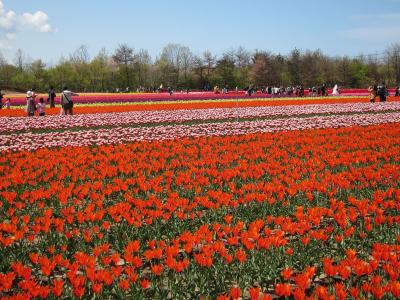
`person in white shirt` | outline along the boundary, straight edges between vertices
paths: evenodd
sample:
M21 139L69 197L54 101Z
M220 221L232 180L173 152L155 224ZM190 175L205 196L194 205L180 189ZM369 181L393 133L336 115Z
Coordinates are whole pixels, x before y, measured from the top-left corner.
M68 90L68 87L64 87L62 92L61 95L61 104L65 115L69 115L67 114L73 115L73 105L72 96L79 96L79 94L75 93L72 92Z
M337 96L340 95L339 88L337 84L336 84L333 89L332 94L333 96Z

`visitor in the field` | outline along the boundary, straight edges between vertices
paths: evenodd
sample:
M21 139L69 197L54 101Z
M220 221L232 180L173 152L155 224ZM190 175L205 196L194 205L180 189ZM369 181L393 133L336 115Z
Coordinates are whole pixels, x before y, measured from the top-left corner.
M0 90L0 109L2 109L3 105L3 101L4 95Z
M338 96L340 94L338 85L336 84L333 89L332 94L334 96Z
M33 88L27 92L27 97L26 95L27 101L27 105L26 110L29 117L32 116L34 116L36 109L35 99L36 95Z
M313 86L312 91L313 97L316 97L318 95L317 92L317 87Z
M62 92L61 95L61 103L63 110L63 114L66 115L73 115L73 103L72 96L79 96L79 94L75 93L72 92L68 90L68 87L64 87Z
M56 94L53 86L50 86L50 88L48 92L48 97L50 104L50 108L55 108L55 102Z
M11 101L9 97L8 99L7 97L5 105L6 109L10 109L11 105Z
M300 97L304 97L305 92L304 91L304 87L301 85L299 89L299 95Z
M397 88L396 86L395 93L395 97L396 97L400 96L400 86L398 86Z
M323 96L327 96L327 91L326 86L324 83L321 88L321 95Z
M291 86L289 86L288 89L288 94L289 96L293 96L294 92L294 88Z
M39 116L45 116L45 107L46 105L43 98L40 98L39 101L38 105L37 103L37 108Z
M375 102L375 100L377 95L377 91L378 91L377 85L370 85L368 89L370 102Z
M381 86L378 87L378 93L380 100L380 102L386 102L386 97L388 93L388 92L386 88L384 81Z
M253 87L249 87L248 91L248 95L250 98L253 94L255 89Z

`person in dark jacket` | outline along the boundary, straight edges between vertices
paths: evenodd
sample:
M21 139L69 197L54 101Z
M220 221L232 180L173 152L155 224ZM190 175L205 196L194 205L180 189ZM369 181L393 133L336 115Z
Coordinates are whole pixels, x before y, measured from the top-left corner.
M48 97L50 104L50 108L55 108L55 102L56 94L53 86L50 86L50 88L48 92Z
M3 101L4 95L0 90L0 109L2 109L3 105Z
M386 97L388 93L387 89L384 82L383 84L382 82L382 85L378 87L378 95L380 99L380 102L386 102Z

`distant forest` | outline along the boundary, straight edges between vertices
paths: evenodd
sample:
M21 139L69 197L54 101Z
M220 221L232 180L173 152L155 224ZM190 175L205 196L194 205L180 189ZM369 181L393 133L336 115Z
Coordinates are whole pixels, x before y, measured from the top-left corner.
M74 91L99 92L114 92L118 90L140 91L151 91L160 87L178 89L211 89L216 86L232 89L236 87L295 86L302 85L306 88L324 84L331 86L336 84L349 88L366 88L369 84L385 82L389 86L397 86L400 82L400 44L393 44L379 55L362 55L355 57L342 56L338 57L331 57L318 50L303 50L295 49L285 55L259 50L251 52L242 47L228 51L218 56L208 51L196 56L188 47L177 44L170 44L163 48L159 56L153 60L148 51L143 49L136 50L125 43L110 53L103 49L93 58L89 56L87 46L82 46L54 66L47 66L41 59L29 60L24 52L19 48L12 63L6 61L3 56L0 56L0 89L25 91L33 87L37 91L46 91L52 84L57 90L66 85Z

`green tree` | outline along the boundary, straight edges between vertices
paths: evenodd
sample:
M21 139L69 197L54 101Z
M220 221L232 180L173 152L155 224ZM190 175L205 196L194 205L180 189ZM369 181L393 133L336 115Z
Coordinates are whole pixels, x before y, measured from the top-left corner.
M350 65L350 87L359 88L364 87L368 85L368 75L367 77L368 71L368 66L364 64L359 60L353 60Z
M300 50L296 48L290 52L288 59L288 76L292 85L298 85L302 84L301 73L301 55Z
M237 84L235 76L235 63L231 56L225 55L221 58L221 59L217 61L216 69L217 77L219 81L219 85L222 86L227 86L230 88L234 88Z

